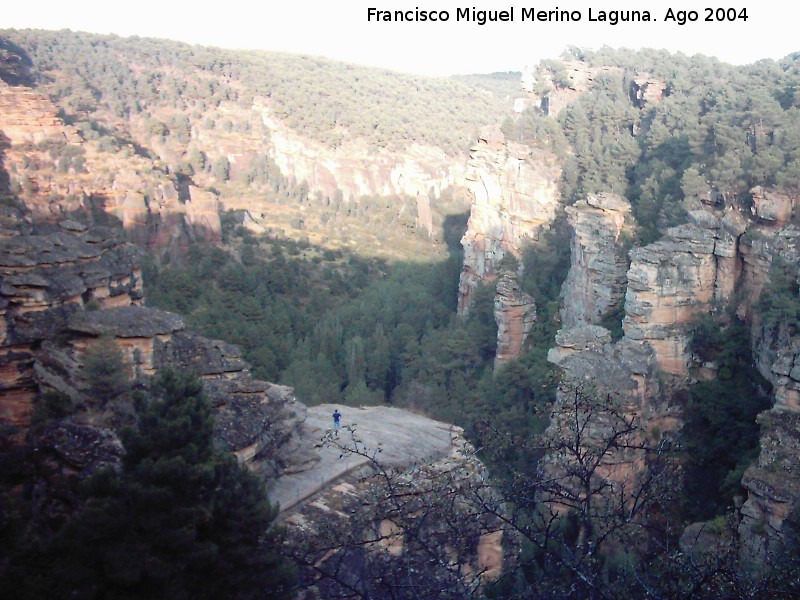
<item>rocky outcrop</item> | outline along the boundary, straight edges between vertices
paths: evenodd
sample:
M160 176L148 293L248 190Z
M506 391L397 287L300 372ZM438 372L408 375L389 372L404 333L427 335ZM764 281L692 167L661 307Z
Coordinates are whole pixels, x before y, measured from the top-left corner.
M571 263L569 272L562 288L564 306L561 314L562 324L566 328L590 324L600 325L605 316L623 303L627 282L628 262L623 233L626 227L626 220L630 220L630 205L625 199L609 194L594 195L565 209L573 232L571 243Z
M752 199L752 203L751 210L752 214L762 221L772 223L776 225L783 225L790 219L797 202L796 198L786 193L757 186L750 191Z
M93 211L101 210L118 219L132 240L140 244L157 246L182 245L195 240L215 242L221 239L219 212L222 208L216 194L188 184L184 198L178 191L178 185L149 159L136 154L132 145L113 153L100 148L98 143L84 140L75 127L66 124L59 118L57 108L45 95L24 86L13 87L0 82L0 133L4 142L4 162L16 172L14 181L19 190L19 196L36 221L56 222L70 216L90 221L97 218Z
M561 381L543 442L546 452L541 462L546 483L539 495L542 509L554 517L574 511L579 516L579 545L613 545L618 527L645 523L648 517L642 512L643 482L649 479L650 455L644 448L655 448L679 427L679 412L662 399L656 374L658 366L651 348L647 345L625 339L612 344L608 330L595 326L587 326L558 333L558 349L552 350L548 358L560 366Z
M0 242L0 305L2 312L0 347L2 352L0 422L26 431L41 393L52 392L67 397L78 411L71 423L113 429L125 420L125 403L104 405L84 392L88 386L84 365L85 355L101 337L113 340L131 370L131 375L139 382L165 368L196 372L204 381L204 387L216 411L216 442L223 448L237 454L241 460L252 463L264 476L272 478L284 470L315 459L312 451L302 449L296 442L297 430L302 426L304 407L296 401L290 389L252 379L237 347L205 338L186 330L181 316L143 306L139 252L108 229L90 229L67 220L53 233L18 237Z
M57 115L57 109L45 95L23 86L12 86L0 81L0 129L12 145L27 144L33 144L54 138L67 143L77 144L82 141L74 127L66 126Z
M534 68L524 68L522 76L522 89L529 94L529 103L539 108L546 115L556 117L563 110L578 99L585 91L589 89L597 76L602 73L619 72L618 68L605 66L597 67L590 67L587 63L579 61L554 61L546 66L541 64Z
M324 197L333 198L339 193L345 198L406 196L416 200L419 225L432 234L432 223L427 216L429 210L429 193L439 197L445 188L462 186L464 178L463 160L447 154L439 148L413 144L400 151L370 148L363 140L345 140L340 146L333 148L301 136L287 127L272 111L268 99L255 97L252 107L269 131L269 155L287 180L306 182L310 191L319 193Z
M779 549L783 538L782 525L789 515L800 507L800 386L800 337L791 334L786 324L779 325L776 330L768 331L758 325L758 318L754 318L754 355L757 367L773 386L775 402L771 409L759 415L757 420L761 429L759 458L745 472L742 483L747 490L747 499L741 509L740 535L744 544L744 558L754 566L770 560L770 553ZM787 236L779 236L774 241L773 251L784 260L797 264L797 247L793 244L785 244Z
M486 481L486 470L475 458L460 428L390 407L351 407L325 405L309 408L304 440L310 446L316 444L321 460L307 470L281 476L271 487L271 497L280 501L292 551L299 554L301 563L315 568L301 571L302 587L322 597L335 597L347 584L356 585L366 596L381 597L381 585L396 578L423 597L461 598L498 577L508 565L518 547L512 532L507 530L500 518L488 516L481 503L493 501L494 493ZM331 429L331 414L337 407L342 414L342 426L336 434Z
M576 353L586 351L600 352L605 347L611 344L612 340L610 332L605 328L594 325L584 325L558 331L555 338L556 346L548 351L548 361L559 366L565 358Z
M769 559L769 553L778 549L783 537L782 523L800 504L800 387L800 338L791 335L784 324L775 331L767 331L756 325L754 338L756 363L762 373L773 385L775 403L771 409L759 415L758 422L761 428L759 457L745 472L742 483L747 490L747 499L741 509L740 534L744 543L744 557L755 566ZM789 249L777 240L779 247L785 252Z
M644 108L648 105L656 104L663 100L667 92L667 84L662 81L645 74L635 78L631 83L631 96L634 103L639 109Z
M467 230L462 240L464 251L464 264L459 285L458 313L463 315L468 313L472 295L480 283L492 282L496 279L498 263L508 252L518 258L526 245L537 240L542 229L548 228L555 216L559 200L559 181L561 170L556 157L524 145L505 141L499 129L485 132L471 151L467 169L467 183L473 201Z
M536 319L536 305L533 297L521 290L514 273L503 271L498 279L494 301L494 317L497 324L497 344L494 365L495 372L505 363L518 357L521 353L528 334Z
M88 230L77 223L64 222L60 231L45 235L23 235L0 241L0 352L3 358L0 373L0 422L27 428L33 413L33 401L39 391L34 368L37 353L42 343L63 330L70 316L89 304L98 307L109 307L142 303L142 288L138 249L123 243L111 230L101 229Z
M687 350L689 339L688 325L700 315L709 313L715 306L722 306L731 299L741 274L741 267L738 257L739 241L747 226L745 218L736 210L727 211L721 218L710 212L700 210L690 213L691 223L669 229L664 238L646 247L635 249L630 253L631 265L627 275L628 280L623 327L626 337L632 340L648 343L655 351L660 368L667 373L680 376L687 376L691 356Z

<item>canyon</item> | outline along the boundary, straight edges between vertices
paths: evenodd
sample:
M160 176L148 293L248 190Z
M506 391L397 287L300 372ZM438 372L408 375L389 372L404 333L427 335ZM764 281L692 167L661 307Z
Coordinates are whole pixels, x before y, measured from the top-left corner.
M786 266L795 277L800 253L796 195L773 181L734 192L694 192L674 171L667 179L684 196L646 225L663 224L655 241L643 242L644 184L623 194L604 179L587 193L571 177L581 152L513 140L497 126L481 130L465 157L417 140L397 148L355 135L337 123L335 144L291 127L275 98L250 92L201 106L179 144L175 114L153 112L105 117L110 134L90 133L30 79L6 68L0 91L0 196L0 423L19 445L36 436L39 496L33 512L46 523L58 524L75 509L74 482L122 459L118 429L132 419L130 390L102 400L91 392L90 358L105 348L118 351L133 385L145 389L149 379L165 369L192 370L202 380L216 419L215 443L261 477L280 511L309 597L334 595L339 574L378 595L382 579L409 575L433 595L437 586L463 598L515 567L520 555L519 524L509 522L491 475L466 437L486 434L476 426L468 430L391 406L305 405L290 386L255 379L239 347L194 333L187 317L149 306L143 289L143 255L165 266L197 243L226 247L244 264L262 249L254 239L262 235L330 248L356 248L379 257L400 257L413 269L444 254L442 227L469 206L457 289L452 292L453 328L470 323L477 290L488 288L496 334L483 385L515 386L520 373L533 374L531 350L545 351L558 376L554 400L528 411L546 384L533 381L512 417L517 421L545 419L539 474L554 485L532 499L556 521L584 507L598 523L608 516L579 485L595 484L623 509L639 502L636 493L652 473L656 454L679 449L686 408L680 396L690 385L719 378L719 365L693 351L700 319L710 319L724 331L739 319L750 333L752 362L772 388L772 407L760 414L759 456L745 470L735 515L742 560L758 566L785 540L785 524L800 506L800 339L789 314L768 322L761 308L777 267ZM675 89L660 76L571 61L523 73L524 95L515 104L561 126L572 105L615 76L625 85L622 96L636 115L629 129L635 137L659 130L654 108L674 100ZM441 403L462 418L471 408L442 392L449 384L465 397L467 382L478 389L479 353L464 347L429 381L399 388L415 410ZM553 275L561 286L557 301L532 291L526 255L547 250L545 238L569 231L569 269ZM406 373L430 369L419 348L442 339L468 345L466 326L456 338L416 337L407 329L390 348L397 366L376 379L376 399L397 402L386 390ZM365 337L346 337L338 320L328 333L350 351L337 363L349 376L362 367ZM386 309L373 330L389 357L391 311ZM575 467L581 448L597 459L585 482ZM71 407L66 418L46 418L47 397ZM555 337L532 349L531 333L554 324ZM327 419L337 407L345 416L341 430L330 430ZM576 533L578 548L596 533L583 522ZM366 555L365 580L351 579ZM306 552L308 539L320 540L319 548ZM573 456L563 449L578 437ZM643 513L630 520L644 526Z

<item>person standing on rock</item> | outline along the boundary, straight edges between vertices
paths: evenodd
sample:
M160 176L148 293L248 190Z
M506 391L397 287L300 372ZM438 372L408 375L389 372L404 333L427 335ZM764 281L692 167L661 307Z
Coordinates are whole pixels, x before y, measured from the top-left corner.
M340 426L340 420L342 415L339 413L338 409L339 408L335 409L332 415L333 419L333 426L334 430L338 432L338 430Z

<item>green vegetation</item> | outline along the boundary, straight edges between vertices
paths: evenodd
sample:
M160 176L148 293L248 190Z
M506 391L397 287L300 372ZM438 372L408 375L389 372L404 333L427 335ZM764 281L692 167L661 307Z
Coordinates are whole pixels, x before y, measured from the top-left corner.
M323 315L364 289L376 272L385 267L380 262L362 260L356 257L345 258L341 252L315 250L306 244L265 239L258 241L244 229L240 227L236 254L213 246L192 245L185 261L175 265L158 266L151 262L146 266L145 274L148 302L155 306L186 315L189 325L204 335L235 343L243 349L245 358L254 365L254 376L276 381L288 365L295 347Z
M249 109L255 96L267 98L274 113L295 131L336 147L347 137L362 138L377 147L401 148L414 143L437 145L449 153L463 153L476 130L491 123L511 107L504 97L487 91L483 81L424 77L347 64L317 57L255 51L238 51L202 47L162 40L96 35L66 31L2 30L0 35L22 48L32 59L49 93L56 97L69 114L99 113L108 108L115 117L125 120L132 115L151 114L151 133L187 139L186 114L207 112L225 102L233 102ZM229 129L246 127L242 122L224 121L219 125Z
M101 337L88 347L84 356L84 368L90 394L103 405L128 389L131 375L130 370L117 344L109 337Z
M770 407L770 385L758 372L753 364L749 334L745 323L735 321L723 329L710 317L697 322L690 349L704 363L713 361L717 368L717 378L706 381L700 381L689 387L685 399L685 425L683 429L683 447L686 453L686 515L689 520L706 520L725 513L733 506L735 497L745 493L740 483L745 470L759 454L759 428L755 420L757 415Z
M596 52L574 50L574 54L593 68L603 68L593 76L589 89L559 113L555 131L551 119L540 115L538 109L530 109L514 119L507 119L503 128L509 138L543 146L565 158L563 193L570 202L598 192L615 192L630 199L640 230L640 243L648 243L658 238L665 228L682 222L687 209L695 208L700 201L721 204L735 198L744 203L752 186L764 185L795 192L800 180L800 112L795 92L800 86L800 64L795 54L779 62L763 61L744 67L734 67L704 56L691 57L650 50L636 52L605 48ZM658 102L651 101L639 108L631 96L634 80L644 75L657 86L663 87L664 97ZM559 61L549 61L545 66L560 87L571 85Z
M278 538L271 524L277 512L268 502L261 482L229 456L212 448L213 414L198 379L166 371L155 382L153 395L136 398L136 425L123 430L121 437L125 452L119 472L109 467L81 483L81 509L53 535L37 535L31 532L17 553L13 553L0 585L7 597L26 598L108 597L119 598L290 598L294 572L276 553Z
M784 260L778 257L773 260L769 275L769 281L762 291L757 309L762 325L766 331L773 332L780 326L784 326L788 329L787 333L793 335L800 331L800 288L797 269Z

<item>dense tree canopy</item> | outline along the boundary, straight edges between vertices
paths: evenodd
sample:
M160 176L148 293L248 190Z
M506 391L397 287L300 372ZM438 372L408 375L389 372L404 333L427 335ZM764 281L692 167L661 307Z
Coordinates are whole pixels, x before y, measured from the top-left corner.
M199 380L167 370L157 379L152 396L138 395L136 424L121 432L125 453L120 471L103 470L81 484L82 508L54 536L32 536L12 559L0 584L16 598L264 598L291 598L292 570L277 554L275 531L270 528L277 511L269 504L261 482L237 463L235 458L213 449L213 415Z

